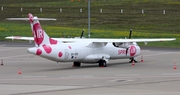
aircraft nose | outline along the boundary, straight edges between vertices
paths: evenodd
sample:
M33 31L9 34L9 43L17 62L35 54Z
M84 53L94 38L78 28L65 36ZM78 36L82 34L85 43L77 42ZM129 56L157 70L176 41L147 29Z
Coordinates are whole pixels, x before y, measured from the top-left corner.
M42 54L42 50L39 48L28 48L27 52L33 54L37 55L41 55Z

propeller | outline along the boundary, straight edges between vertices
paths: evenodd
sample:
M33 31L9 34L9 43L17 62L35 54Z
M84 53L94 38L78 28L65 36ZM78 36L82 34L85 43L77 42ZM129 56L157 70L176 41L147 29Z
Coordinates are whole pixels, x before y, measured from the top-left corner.
M129 39L131 39L132 29L130 29Z
M129 38L130 39L131 39L132 29L130 29ZM129 47L127 48L126 49L126 57L128 52Z
M80 37L81 38L82 38L84 33L84 29L83 29L81 34Z

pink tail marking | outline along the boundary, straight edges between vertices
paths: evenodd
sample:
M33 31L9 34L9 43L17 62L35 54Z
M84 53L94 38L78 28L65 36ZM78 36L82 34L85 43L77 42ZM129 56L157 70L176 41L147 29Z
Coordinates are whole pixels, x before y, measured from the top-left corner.
M30 20L30 23L34 22L33 21L33 16L30 12L28 15Z
M57 44L57 41L53 39L50 38L45 32L42 28L38 19L34 20L33 18L34 18L32 14L28 13L30 14L28 14L31 26L33 37L34 35L34 40L35 44L39 46L39 45L50 44Z

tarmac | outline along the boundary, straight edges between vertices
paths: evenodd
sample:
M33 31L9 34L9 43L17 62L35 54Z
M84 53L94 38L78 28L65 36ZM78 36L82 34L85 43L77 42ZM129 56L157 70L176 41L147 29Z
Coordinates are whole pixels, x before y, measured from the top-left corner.
M133 66L132 63L128 63L129 59L110 60L110 63L107 64L107 67L98 67L98 64L84 64L80 67L72 67L72 62L62 63L58 63L36 56L27 53L27 47L33 47L34 45L33 43L23 42L0 42L0 60L1 64L4 63L0 67L0 95L179 95L180 93L180 49L164 48L146 47L142 47L142 52L141 56L137 57L138 63L135 63ZM140 61L143 59L143 62ZM21 72L21 74L18 73Z

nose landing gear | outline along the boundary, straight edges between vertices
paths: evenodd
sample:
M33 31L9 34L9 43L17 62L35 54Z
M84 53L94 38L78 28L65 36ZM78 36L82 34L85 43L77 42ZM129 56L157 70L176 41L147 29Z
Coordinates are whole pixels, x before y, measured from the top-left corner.
M136 64L137 62L134 58L130 58L129 64L130 63L132 63L134 61Z

